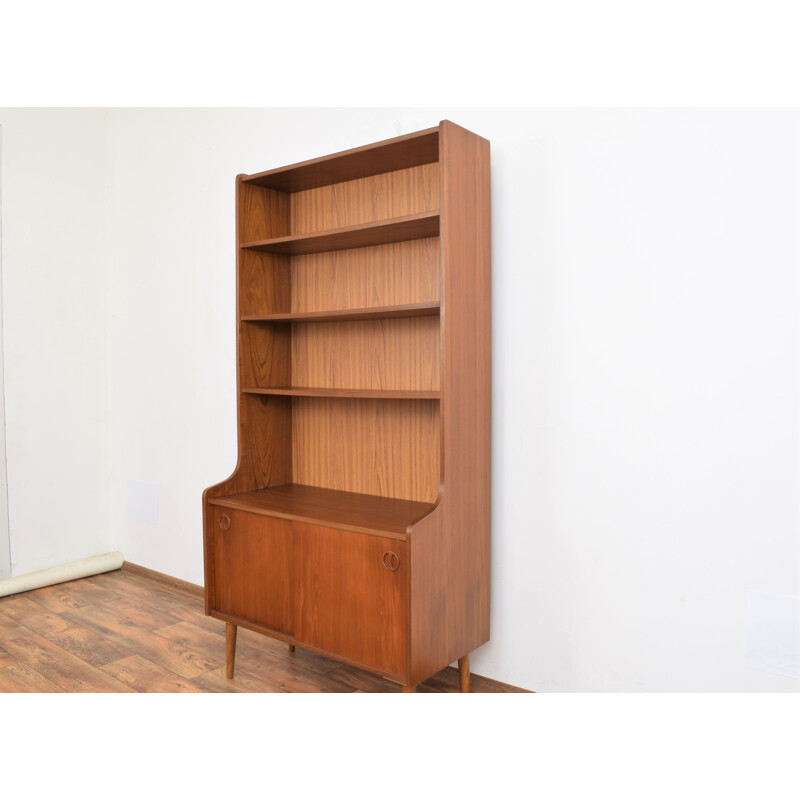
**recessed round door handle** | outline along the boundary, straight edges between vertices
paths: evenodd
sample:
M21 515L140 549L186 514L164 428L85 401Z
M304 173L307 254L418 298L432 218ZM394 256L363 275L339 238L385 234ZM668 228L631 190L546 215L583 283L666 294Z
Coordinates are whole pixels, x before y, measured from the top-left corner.
M383 564L385 568L393 572L398 570L400 561L399 556L395 552L391 551L386 551L383 556Z
M222 531L227 531L229 528L231 523L230 519L228 515L223 513L219 517L219 526Z

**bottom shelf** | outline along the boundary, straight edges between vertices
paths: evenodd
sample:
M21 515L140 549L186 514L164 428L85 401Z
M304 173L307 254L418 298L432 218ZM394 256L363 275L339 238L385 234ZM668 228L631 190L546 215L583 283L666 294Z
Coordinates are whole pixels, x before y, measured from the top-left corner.
M432 511L435 504L326 489L300 484L285 484L266 489L209 499L212 505L237 509L267 516L298 521L352 531L390 536L394 538L405 538L408 527Z

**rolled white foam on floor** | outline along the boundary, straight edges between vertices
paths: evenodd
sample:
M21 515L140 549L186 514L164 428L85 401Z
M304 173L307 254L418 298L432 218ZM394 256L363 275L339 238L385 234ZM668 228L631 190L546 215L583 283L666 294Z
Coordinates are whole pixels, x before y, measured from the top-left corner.
M116 551L79 560L22 575L0 580L0 597L6 596L118 569L122 566L124 558L121 552Z

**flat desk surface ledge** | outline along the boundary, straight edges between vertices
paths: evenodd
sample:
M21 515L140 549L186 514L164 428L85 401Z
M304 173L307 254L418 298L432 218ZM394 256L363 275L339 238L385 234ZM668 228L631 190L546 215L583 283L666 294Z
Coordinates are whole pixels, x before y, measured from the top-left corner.
M212 505L241 510L273 517L372 534L388 535L392 538L405 538L408 527L432 511L436 504L327 489L299 484L284 484L266 489L223 496L208 499Z

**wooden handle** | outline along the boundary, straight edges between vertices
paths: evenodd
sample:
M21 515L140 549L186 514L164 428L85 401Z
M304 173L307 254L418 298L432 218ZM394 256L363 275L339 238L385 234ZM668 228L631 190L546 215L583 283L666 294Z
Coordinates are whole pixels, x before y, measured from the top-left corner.
M383 556L383 564L385 568L393 572L399 568L399 556L395 552L391 551L386 551Z
M230 517L226 514L222 513L219 517L219 526L222 531L227 531L230 526Z

